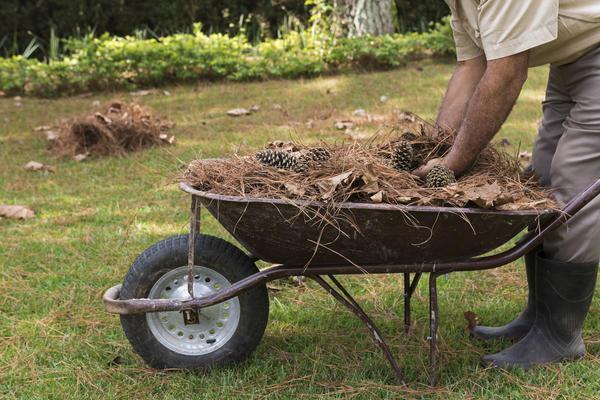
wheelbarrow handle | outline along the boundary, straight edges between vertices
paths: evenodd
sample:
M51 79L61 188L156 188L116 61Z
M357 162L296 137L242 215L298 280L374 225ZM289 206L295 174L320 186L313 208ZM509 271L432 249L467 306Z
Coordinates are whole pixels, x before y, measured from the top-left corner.
M482 257L466 261L459 267L455 269L456 263L441 264L438 270L448 272L459 270L465 271L496 268L514 261L541 244L545 236L561 226L569 220L578 212L597 197L600 193L600 178L598 178L583 191L574 197L569 203L565 205L555 217L541 226L539 229L532 230L517 242L514 247L506 251L490 256Z

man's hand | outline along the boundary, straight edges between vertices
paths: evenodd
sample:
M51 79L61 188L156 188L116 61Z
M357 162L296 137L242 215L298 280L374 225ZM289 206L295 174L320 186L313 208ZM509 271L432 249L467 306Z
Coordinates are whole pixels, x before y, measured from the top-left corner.
M424 179L434 166L441 165L446 167L449 168L445 163L443 158L434 158L436 159L432 159L425 164L413 171L412 174Z
M528 60L528 52L523 52L515 55L495 60L488 60L485 72L468 103L466 111L453 145L449 152L443 159L433 160L413 172L416 176L424 177L434 165L441 164L452 170L457 177L467 171L472 165L480 153L499 130L509 114L518 97L522 87L527 78Z

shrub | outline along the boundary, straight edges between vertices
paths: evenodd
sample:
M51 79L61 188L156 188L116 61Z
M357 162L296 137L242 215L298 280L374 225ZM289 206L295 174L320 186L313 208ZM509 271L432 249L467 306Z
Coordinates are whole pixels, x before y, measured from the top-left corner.
M94 90L125 88L130 89L142 86L155 86L170 82L182 82L203 79L250 80L272 78L294 78L302 76L311 76L356 68L372 69L398 67L408 59L428 55L445 55L455 51L447 18L443 23L436 24L430 32L388 35L384 36L337 39L313 34L309 31L291 32L279 39L269 39L254 46L242 35L231 37L221 34L205 35L197 24L193 33L171 35L158 39L141 39L129 36L123 37L112 37L107 34L95 38L88 36L81 39L71 39L65 44L71 53L62 59L46 62L22 57L0 58L0 90L8 94L28 94L40 96L52 96Z

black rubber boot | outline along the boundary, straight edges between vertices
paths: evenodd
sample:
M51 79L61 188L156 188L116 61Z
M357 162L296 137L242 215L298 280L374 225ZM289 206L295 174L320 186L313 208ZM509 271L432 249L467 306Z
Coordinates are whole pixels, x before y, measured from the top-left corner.
M535 308L534 304L535 296L535 279L536 257L540 249L536 249L524 256L528 286L528 299L526 307L522 313L509 323L503 326L497 327L490 327L477 325L471 331L471 335L476 338L485 340L500 339L521 339L529 332L535 320Z
M594 292L598 268L598 262L588 263L568 263L548 259L538 256L535 280L536 284L536 294L535 303L536 319L530 331L521 341L501 352L496 354L484 356L482 360L485 365L506 368L521 368L528 369L535 365L576 359L582 357L585 353L585 348L581 333L583 324L591 303Z

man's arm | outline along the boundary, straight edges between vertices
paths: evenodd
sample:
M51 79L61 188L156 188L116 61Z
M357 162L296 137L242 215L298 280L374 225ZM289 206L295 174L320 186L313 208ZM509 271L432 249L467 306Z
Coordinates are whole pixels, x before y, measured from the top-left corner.
M498 131L510 113L527 78L528 62L528 51L508 57L488 61L485 72L468 104L465 115L453 145L447 156L442 159L435 159L413 172L417 176L424 177L434 165L441 164L454 171L459 176L469 168L483 149L491 140Z
M486 61L485 56L480 56L469 60L458 62L457 66L450 81L437 117L436 123L441 126L450 129L454 131L458 131L466 112L468 103L474 92L486 69Z

